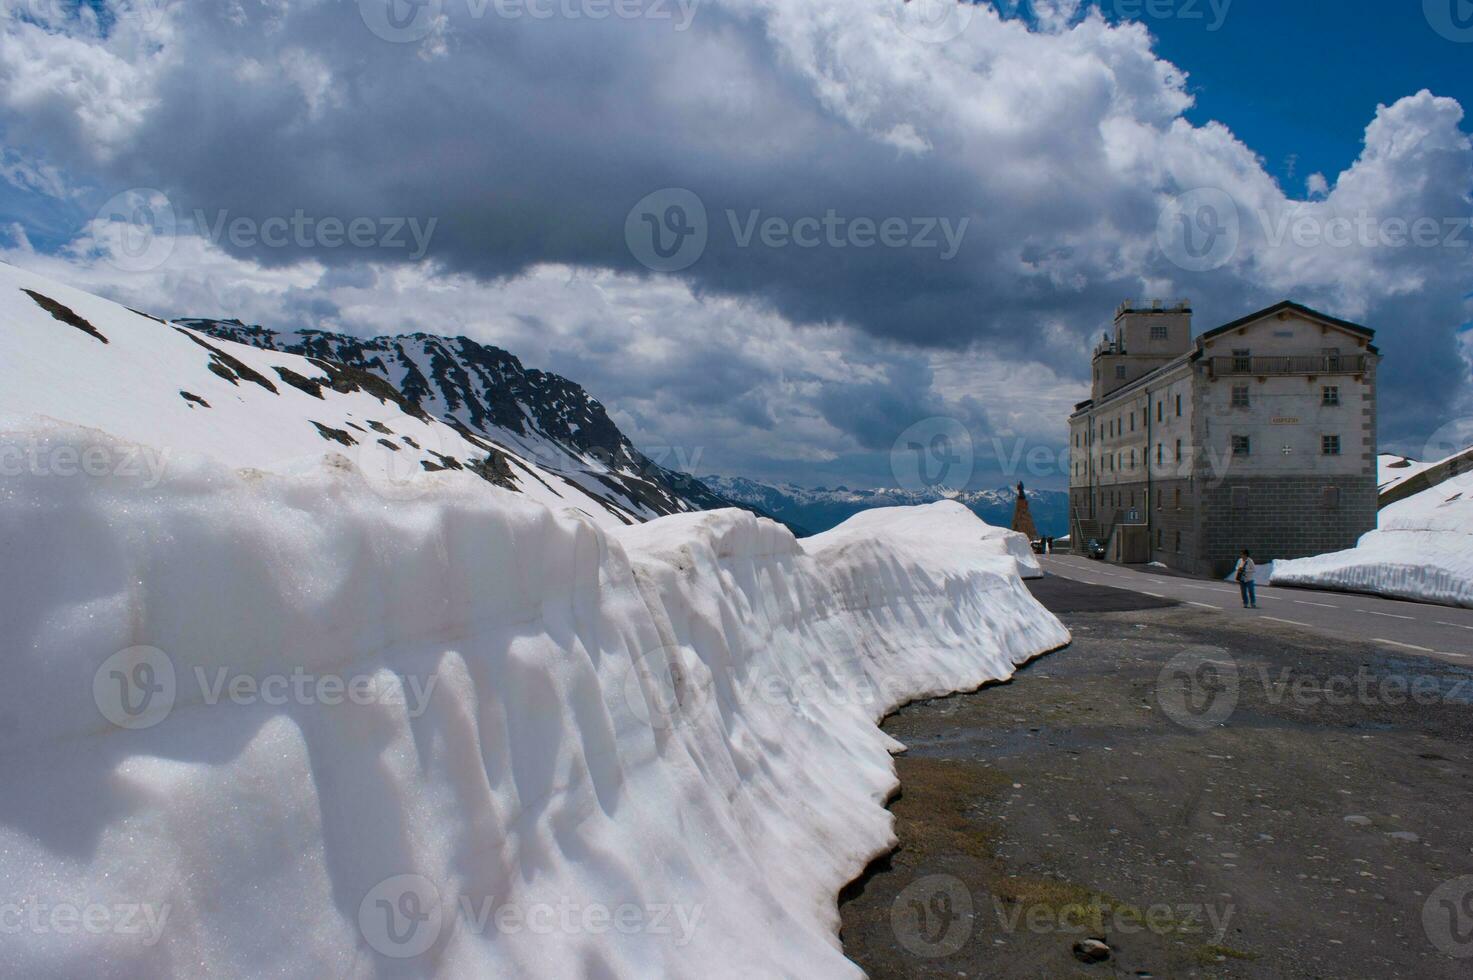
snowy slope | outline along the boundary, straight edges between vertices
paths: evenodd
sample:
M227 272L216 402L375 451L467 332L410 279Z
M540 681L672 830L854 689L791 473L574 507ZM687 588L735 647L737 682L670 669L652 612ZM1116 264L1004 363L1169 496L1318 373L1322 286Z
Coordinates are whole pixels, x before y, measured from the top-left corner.
M1378 456L1378 492L1384 493L1436 464L1432 462L1423 462L1407 457L1383 453Z
M607 495L599 497L521 455L433 418L372 375L300 356L266 351L213 338L130 311L112 302L0 263L0 416L12 429L22 418L39 416L84 426L146 448L127 460L98 460L98 466L145 467L159 475L185 460L208 456L234 467L286 472L331 454L356 470L382 499L395 502L431 491L439 472L469 467L489 482L527 495L542 504L575 507L604 524L630 523L647 515ZM3 464L31 470L66 467L68 462L38 458L32 448L12 438Z
M512 353L462 337L448 338L421 333L365 339L319 330L275 331L230 320L185 319L176 322L212 336L260 347L332 360L381 377L423 411L502 447L582 488L589 495L614 502L619 509L647 518L675 513L734 506L694 478L661 465L636 449L609 417L604 407L580 386L556 374L525 368Z
M1364 592L1449 605L1473 607L1473 475L1466 473L1380 509L1378 529L1365 534L1354 549L1296 560L1277 562L1272 579L1273 585L1296 585Z

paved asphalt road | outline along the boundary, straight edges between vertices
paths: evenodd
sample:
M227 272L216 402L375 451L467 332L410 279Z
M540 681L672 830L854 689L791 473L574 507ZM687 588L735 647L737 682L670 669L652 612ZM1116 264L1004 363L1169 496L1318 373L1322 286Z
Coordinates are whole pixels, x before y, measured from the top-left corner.
M841 909L844 951L873 978L1239 977L1244 978L1473 978L1473 686L1473 665L1334 636L1231 609L1231 596L1194 591L1198 606L1049 575L1029 587L1073 632L1071 646L1030 663L1011 683L903 707L883 727L909 750L897 758L901 792L892 803L899 846L844 893ZM1101 937L1113 951L1107 961L1086 966L1072 953L1076 942ZM1365 600L1337 596L1343 608Z
M1343 639L1371 641L1392 650L1432 656L1473 664L1473 610L1399 601L1366 595L1259 586L1257 612L1243 610L1237 585L1185 577L1148 566L1118 566L1071 555L1052 555L1040 559L1047 573L1075 580L1133 591L1157 598L1169 598L1198 607L1217 609L1234 619L1257 618L1298 626Z

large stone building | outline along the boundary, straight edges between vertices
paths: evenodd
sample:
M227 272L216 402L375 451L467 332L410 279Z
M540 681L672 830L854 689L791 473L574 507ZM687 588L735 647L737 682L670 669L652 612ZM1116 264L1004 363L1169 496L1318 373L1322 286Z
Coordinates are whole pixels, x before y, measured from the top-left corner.
M1106 544L1111 561L1156 562L1197 574L1225 576L1243 547L1262 559L1299 557L1348 548L1377 523L1376 371L1379 358L1371 330L1286 301L1193 338L1190 306L1138 308L1125 303L1093 357L1093 398L1078 405L1070 420L1071 531L1077 548L1093 537Z

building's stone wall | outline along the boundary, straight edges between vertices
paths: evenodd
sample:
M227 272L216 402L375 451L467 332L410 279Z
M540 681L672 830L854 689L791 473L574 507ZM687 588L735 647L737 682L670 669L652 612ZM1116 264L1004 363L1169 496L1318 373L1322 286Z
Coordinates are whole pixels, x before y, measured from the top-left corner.
M1233 478L1200 489L1202 540L1193 571L1216 576L1228 574L1242 549L1248 547L1259 560L1296 558L1353 548L1360 536L1376 527L1378 502L1375 476L1304 476ZM1327 502L1327 490L1338 490L1338 500L1332 505Z

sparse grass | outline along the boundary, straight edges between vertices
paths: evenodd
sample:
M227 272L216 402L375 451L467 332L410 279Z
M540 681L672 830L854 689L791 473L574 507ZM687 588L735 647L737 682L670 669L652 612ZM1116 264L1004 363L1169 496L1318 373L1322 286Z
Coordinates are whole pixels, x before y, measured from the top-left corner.
M1196 962L1202 966L1211 966L1225 960L1231 960L1252 961L1258 959L1258 955L1217 944L1205 944L1197 948L1195 955Z

